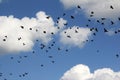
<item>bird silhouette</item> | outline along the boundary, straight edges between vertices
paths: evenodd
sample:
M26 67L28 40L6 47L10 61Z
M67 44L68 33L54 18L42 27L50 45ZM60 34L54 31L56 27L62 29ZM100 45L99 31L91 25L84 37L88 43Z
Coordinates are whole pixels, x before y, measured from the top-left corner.
M109 6L111 7L109 8L114 9L112 5Z
M81 9L80 5L78 5L77 8Z
M51 17L49 16L45 17L48 19Z
M24 26L19 26L23 29L24 29Z
M104 32L108 32L108 30L104 28Z
M74 19L75 17L71 15L71 19Z

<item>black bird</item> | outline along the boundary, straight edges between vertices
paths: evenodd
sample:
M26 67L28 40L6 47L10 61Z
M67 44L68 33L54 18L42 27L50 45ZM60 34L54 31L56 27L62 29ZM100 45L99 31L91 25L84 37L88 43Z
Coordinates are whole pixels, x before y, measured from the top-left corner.
M79 27L76 28L79 29Z
M27 44L23 43L23 46Z
M92 22L90 21L92 20L88 19L89 22Z
M99 29L95 28L95 31L98 32L98 30Z
M101 24L104 25L103 21Z
M11 73L9 73L9 75L14 75Z
M86 28L87 27L90 25L86 24Z
M117 31L113 32L116 34L117 34Z
M63 13L63 16L67 15L65 14L67 13Z
M100 50L97 50L97 54L99 51Z
M20 61L16 61L19 63L20 63Z
M19 56L20 59L22 59L22 56Z
M35 53L35 51L32 51L32 53Z
M6 41L6 39L3 39L3 41Z
M68 32L64 31L65 34Z
M89 40L86 40L87 43Z
M32 30L32 28L29 28L29 30Z
M93 10L92 12L91 10L91 14L94 14Z
M24 26L19 26L23 29L24 29Z
M51 32L52 35L55 33Z
M24 58L27 58L29 56L24 56Z
M4 37L7 38L7 36Z
M119 58L119 54L116 54L116 57Z
M98 23L101 23L99 22L101 21L97 20Z
M54 44L51 44L51 46L54 46Z
M90 31L93 31L94 29L95 28L90 28Z
M52 42L55 44L55 41Z
M55 61L50 61L53 63L55 63Z
M77 29L76 31L75 29L75 33L78 33Z
M118 29L118 32L120 32L120 29Z
M46 31L43 31L43 33L46 33Z
M78 4L77 8L81 9L81 8Z
M10 58L13 59L13 57Z
M61 48L58 48L58 50L61 50Z
M72 16L71 15L71 19L74 19L76 17Z
M21 75L24 77L25 77L25 74Z
M19 77L22 77L20 74Z
M120 21L120 17L118 17L119 22Z
M45 65L41 64L41 68L42 67Z
M63 24L66 26L69 24L67 23Z
M48 51L49 50L46 50L46 54Z
M66 36L69 38L71 38L71 36L69 35Z
M23 38L19 37L18 40L21 40Z
M96 36L96 33L93 33L94 36Z
M60 29L60 27L57 27L57 29Z
M72 27L69 27L69 29L72 29Z
M27 71L26 73L25 71L25 75L28 75Z
M48 19L51 17L49 16L45 17Z
M113 23L115 22L111 21L111 25L115 24Z
M67 52L68 52L68 49L64 50Z
M91 17L95 16L91 14L90 17Z
M91 40L92 43L94 40Z
M106 18L101 18L101 20L106 20Z
M58 19L57 22L58 23L59 23Z
M112 5L109 6L111 7L109 8L114 9Z
M60 17L56 18L59 19L60 19Z
M53 58L53 56L49 56L49 58Z
M40 41L38 40L37 38L36 42Z
M48 47L48 49L51 49L51 47Z
M38 32L38 29L36 29L36 32Z
M104 32L108 32L108 30L104 28Z

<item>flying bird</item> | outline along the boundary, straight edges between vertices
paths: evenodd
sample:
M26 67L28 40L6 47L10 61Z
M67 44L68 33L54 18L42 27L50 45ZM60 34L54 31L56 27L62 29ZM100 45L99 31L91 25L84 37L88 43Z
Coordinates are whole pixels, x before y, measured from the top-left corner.
M119 58L119 54L116 54L116 57Z
M109 8L114 9L112 5L109 6L111 7Z
M111 25L115 24L113 23L115 22L111 21Z
M24 29L24 26L19 26L23 29Z
M29 28L29 30L32 30L32 28Z
M46 31L43 31L43 33L46 33Z
M3 41L6 41L6 39L3 39Z
M63 16L67 15L65 14L67 13L63 13Z
M108 32L108 30L104 28L104 32Z
M81 8L78 4L77 8L81 9Z
M51 17L49 16L45 17L48 19Z
M66 36L69 38L71 38L71 36L69 35Z
M71 19L74 19L75 17L71 15Z
M93 10L92 12L91 10L91 14L94 14Z

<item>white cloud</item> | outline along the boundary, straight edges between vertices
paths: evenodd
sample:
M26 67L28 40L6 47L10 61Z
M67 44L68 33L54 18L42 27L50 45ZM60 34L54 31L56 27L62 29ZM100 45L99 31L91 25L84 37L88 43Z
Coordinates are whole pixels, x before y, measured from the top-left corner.
M57 24L60 29L64 29L65 25L67 22L67 20L65 20L62 18L61 17L58 21L58 24Z
M90 39L88 38L90 37L92 32L91 32L89 28L85 28L81 27L78 28L77 26L73 26L70 30L70 28L63 30L60 34L60 42L66 45L75 46L80 47L80 48L84 46L85 45L85 41ZM65 34L65 32L66 32L66 33Z
M0 16L0 51L3 52L12 52L10 53L14 52L27 51L31 50L34 45L34 40L38 39L45 43L48 43L51 39L52 41L52 37L51 32L55 33L54 34L58 31L53 20L51 17L49 19L45 18L49 16L44 13L46 12L41 11L37 13L35 18L23 17L25 18L20 19L16 18L13 16ZM21 26L24 26L24 29L21 28ZM46 33L42 33L45 31L46 31ZM19 41L18 38L21 38ZM29 29L32 28L32 30ZM5 39L6 41L3 40Z
M91 34L89 28L82 28L77 29L77 26L72 27L72 29L65 29L65 25L63 25L67 23L67 21L62 18L61 18L57 21L60 23L56 24L53 20L52 17L51 17L44 12L43 11L39 11L41 12L36 13L36 17L28 18L30 17L23 17L22 19L16 18L13 15L9 16L0 16L0 53L9 53L24 52L32 50L33 47L35 43L35 40L40 40L41 42L46 44L53 39L53 35L51 34L55 34L56 35L57 33L60 34L60 42L66 45L76 46L79 47L83 47L85 45L84 41L88 39ZM71 36L71 39L67 38L66 35L66 34ZM78 33L75 33L75 31L76 29ZM64 32L65 31L68 33L64 34ZM59 27L60 29L57 28ZM21 27L22 25L22 29Z
M120 0L60 0L60 2L62 2L65 7L66 8L70 8L77 7L77 5L80 5L81 7L88 16L92 10L93 12L94 10L95 16L93 17L97 18L106 17L107 18L114 19L118 17L120 17L120 13L119 15L120 11L120 7L119 3L120 5ZM114 9L110 9L110 6L112 5Z
M109 68L106 68L95 70L94 73L91 73L89 67L85 65L81 64L77 65L72 68L66 72L64 74L61 78L60 80L120 80L120 72L115 72Z

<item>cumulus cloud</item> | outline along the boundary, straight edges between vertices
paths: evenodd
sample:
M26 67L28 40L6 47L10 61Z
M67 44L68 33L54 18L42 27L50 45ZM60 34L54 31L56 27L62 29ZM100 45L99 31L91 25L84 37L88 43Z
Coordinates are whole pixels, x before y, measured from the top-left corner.
M91 73L89 67L85 65L81 64L80 64L78 65L77 65L72 68L66 72L64 74L61 78L60 80L120 80L120 72L114 72L112 69L108 68L99 69L94 71L94 73Z
M0 16L0 51L3 52L12 52L10 53L14 52L27 51L31 50L34 45L34 40L38 39L42 41L44 43L48 43L51 39L52 41L52 36L51 32L52 33L56 34L58 30L56 27L54 22L52 18L48 16L45 12L41 11L37 13L35 18L23 17L25 18L20 19L16 18L13 16L12 15L7 17L8 16Z
M62 18L61 17L58 21L58 25L57 23L58 26L61 30L65 28L65 24L67 24L67 20L65 20Z
M13 15L9 16L0 16L0 53L9 53L24 52L32 50L32 49L35 44L35 40L40 40L42 43L47 44L54 38L53 35L60 34L60 42L66 45L72 45L80 47L83 47L85 43L83 42L88 39L91 34L89 28L82 28L82 27L77 30L78 33L75 33L75 30L79 27L75 26L70 29L65 29L65 24L68 22L62 18L59 19L57 24L53 21L52 17L51 17L44 12L43 11L39 11L41 12L36 13L36 17L28 18L30 17L23 17L22 19L16 18ZM67 35L70 35L71 37L71 39L69 39L65 36ZM64 34L64 32L65 31L68 33ZM59 30L58 28L59 26Z
M66 8L68 9L69 8L77 7L77 5L80 5L84 12L88 15L89 15L91 11L94 11L94 15L95 13L94 17L97 18L106 17L104 18L114 19L118 17L120 17L120 13L119 15L120 11L120 7L119 3L120 5L120 0L98 0L100 1L96 0L60 0L60 1L65 7ZM114 9L111 9L110 6L112 5Z
M66 45L75 46L82 48L85 44L85 42L87 39L88 41L92 33L89 28L85 28L76 26L71 27L73 28L64 29L60 34L60 42L61 42Z

